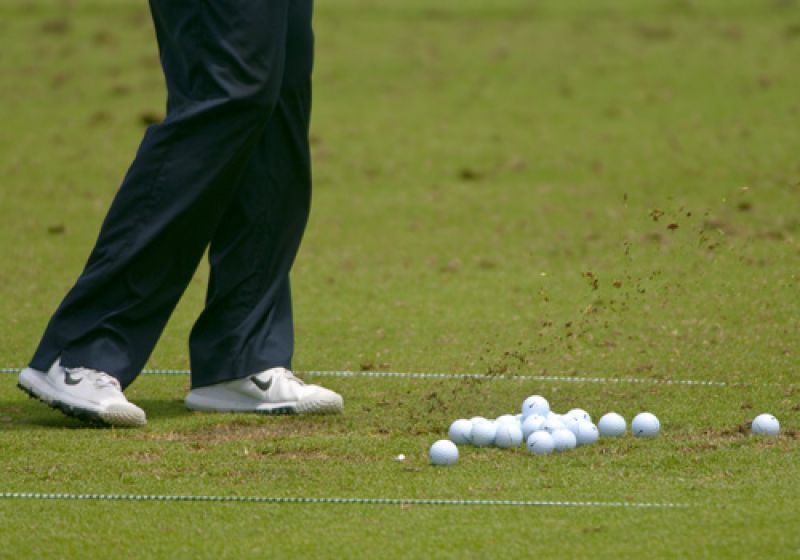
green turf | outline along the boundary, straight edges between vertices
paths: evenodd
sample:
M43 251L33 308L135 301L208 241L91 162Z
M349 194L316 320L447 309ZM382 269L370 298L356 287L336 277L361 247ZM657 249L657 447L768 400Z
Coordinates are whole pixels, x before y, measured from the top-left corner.
M787 0L634 1L630 0L375 1L333 0L317 3L314 129L315 199L309 229L294 271L298 368L602 376L725 381L728 387L538 382L319 378L346 397L346 414L335 418L260 418L188 414L181 405L188 377L146 376L131 386L130 398L148 410L149 427L136 431L89 429L23 397L11 375L0 376L0 492L38 492L670 502L691 504L686 509L631 509L87 502L0 500L0 557L101 557L110 545L118 555L145 557L381 556L486 557L490 556L795 557L800 553L797 507L800 316L800 94L800 5ZM163 115L163 85L145 3L132 0L6 0L0 4L0 97L4 116L0 134L0 318L0 367L21 366L29 357L50 314L81 270L106 209L148 123ZM509 413L532 392L544 393L558 410L580 405L596 415L614 408L628 417L645 408L661 417L664 431L656 441L608 441L561 456L534 458L518 451L464 449L456 468L427 467L424 452L455 417ZM202 264L148 366L187 368L186 336L202 304L207 268ZM746 436L746 423L762 410L779 416L785 433L767 441Z

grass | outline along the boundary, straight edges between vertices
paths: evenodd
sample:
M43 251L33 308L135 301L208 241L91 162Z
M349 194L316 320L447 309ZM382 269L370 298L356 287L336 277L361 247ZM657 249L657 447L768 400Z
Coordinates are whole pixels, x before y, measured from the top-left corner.
M0 500L1 557L101 556L86 543L110 543L118 554L158 557L250 557L259 555L434 557L530 556L795 557L799 552L797 504L800 317L800 234L799 76L800 6L790 1L598 1L404 2L338 0L318 4L314 123L315 201L309 228L293 275L298 337L296 368L602 376L724 381L726 388L643 384L575 384L513 380L319 379L346 396L346 414L336 418L261 418L188 414L182 407L187 377L143 376L128 395L147 410L151 423L140 431L89 429L23 397L11 376L0 376L0 491L679 502L687 509L504 508L86 502ZM109 203L147 124L163 113L163 87L146 7L132 0L71 2L9 0L1 5L0 99L5 110L0 136L0 245L6 266L0 272L0 367L25 364L50 314L82 267ZM543 459L517 451L464 449L457 467L437 470L426 465L426 449L456 417L508 413L531 392L545 394L558 410L580 405L596 415L614 408L627 417L647 408L662 418L663 435L655 441L618 440ZM151 360L150 367L187 368L187 332L202 306L207 270L202 264ZM784 429L777 439L748 437L748 421L764 410L777 415Z

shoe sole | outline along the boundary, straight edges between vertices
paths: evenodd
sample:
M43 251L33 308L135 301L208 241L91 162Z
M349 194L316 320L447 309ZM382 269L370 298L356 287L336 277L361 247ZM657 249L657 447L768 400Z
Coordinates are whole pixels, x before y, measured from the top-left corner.
M40 386L41 384L48 385L46 380L42 379L35 380L34 376L44 377L25 369L20 375L17 386L30 397L36 399L61 412L66 415L94 425L121 427L138 427L146 425L146 417L142 411L133 405L110 405L104 410L93 409L70 403L48 393L46 389Z
M297 414L315 414L319 415L336 414L343 412L343 399L337 395L338 398L325 399L321 400L310 400L297 403Z
M336 414L343 411L343 402L341 398L335 399L311 400L293 403L259 404L260 405L241 403L231 404L230 402L190 393L185 400L185 405L188 410L207 412L252 413L267 415L328 414Z

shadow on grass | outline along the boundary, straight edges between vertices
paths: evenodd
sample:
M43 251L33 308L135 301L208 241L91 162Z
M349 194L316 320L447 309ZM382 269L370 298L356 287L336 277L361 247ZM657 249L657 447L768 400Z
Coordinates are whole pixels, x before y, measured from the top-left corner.
M33 430L45 428L63 428L81 430L105 430L107 426L91 424L65 415L59 411L51 408L44 403L30 399L26 401L4 399L0 401L0 430ZM182 400L150 399L137 399L135 403L145 411L149 422L180 417L188 417L190 413L186 409Z
M182 399L178 400L174 399L147 399L137 398L134 403L145 411L148 418L153 420L160 419L164 419L189 416L190 412L186 408Z

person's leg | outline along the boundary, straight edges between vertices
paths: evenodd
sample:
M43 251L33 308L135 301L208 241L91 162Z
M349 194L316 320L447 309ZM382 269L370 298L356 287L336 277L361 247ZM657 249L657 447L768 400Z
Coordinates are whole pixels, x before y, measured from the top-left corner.
M311 104L311 76L313 63L312 0L292 1L289 9L285 68L279 100L253 155L236 193L212 239L209 256L211 272L206 306L193 329L190 340L193 389L246 376L273 367L290 368L293 349L293 329L289 272L299 247L309 212L311 192L311 174L308 138Z
M301 241L310 206L311 178L308 136L311 102L311 74L313 59L312 0L298 0L290 3L285 69L279 101L233 201L213 237L210 252L211 276L206 307L193 329L190 341L193 389L186 398L187 407L194 410L255 412L269 414L339 413L343 407L343 399L337 393L316 385L306 385L290 372L294 341L289 273Z
M168 111L165 121L149 129L104 222L97 243L81 276L52 318L31 363L31 367L46 372L60 355L64 367L85 367L110 373L125 386L135 378L148 358L232 198L280 94L285 55L288 0L150 0L168 91Z

